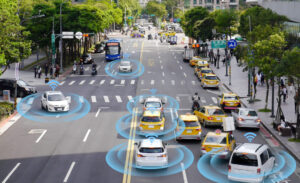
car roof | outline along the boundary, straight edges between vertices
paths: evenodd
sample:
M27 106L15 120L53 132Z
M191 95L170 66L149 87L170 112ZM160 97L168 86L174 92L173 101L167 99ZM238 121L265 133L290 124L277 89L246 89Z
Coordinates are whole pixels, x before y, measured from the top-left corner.
M146 110L143 115L144 116L160 116L161 112L158 110Z
M157 97L149 97L145 99L145 102L161 102L161 99Z
M207 67L203 67L201 70L201 71L204 70L213 70L211 68Z
M161 139L154 139L148 138L150 139L143 139L141 142L140 148L141 147L163 147L163 144Z
M251 108L238 108L239 110L252 111L257 111Z
M130 63L130 61L126 60L122 60L121 63Z
M204 108L209 109L222 109L218 106L213 106L209 105L207 106L203 106Z
M205 76L215 76L217 75L212 73L209 73L205 74Z
M244 143L242 144L235 149L234 152L244 153L248 153L257 154L255 153L262 151L260 150L264 150L267 146L263 144L249 143Z
M223 93L225 97L226 96L237 96L237 94L233 93Z
M45 93L49 95L58 94L62 94L62 92L60 91L46 91Z
M206 136L221 136L225 137L229 134L226 132L222 132L217 134L216 132L208 132Z
M196 115L188 114L184 114L186 115L180 115L180 119L184 121L198 121L198 119Z

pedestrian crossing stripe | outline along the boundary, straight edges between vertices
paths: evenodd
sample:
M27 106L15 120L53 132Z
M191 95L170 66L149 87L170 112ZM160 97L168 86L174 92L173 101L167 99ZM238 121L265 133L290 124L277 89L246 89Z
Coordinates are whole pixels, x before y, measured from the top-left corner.
M121 80L121 83L119 84L124 85L125 84L125 80Z
M86 80L82 80L79 84L80 85L84 84Z
M101 80L100 85L103 85L105 82L105 80Z
M92 103L96 103L97 102L96 97L97 96L91 96L91 99Z
M94 84L95 80L91 80L89 84L91 85Z
M117 101L118 103L122 103L122 100L120 96L116 96Z
M206 101L204 97L200 97L200 99L202 103L206 103Z
M60 82L59 86L60 84L60 86L64 84L65 82L66 81L61 81L63 82Z
M135 80L131 80L131 85L135 84Z
M86 71L90 71L88 70L91 68L87 67L83 69Z
M165 84L165 80L162 80L162 84L164 85Z
M72 85L76 82L74 81L72 81L68 84L71 85Z
M212 97L213 102L216 104L218 103L217 98L216 97Z
M111 80L110 84L113 85L115 82L115 80Z
M79 100L81 104L82 103L84 102L84 97L83 96L79 96Z
M154 85L155 81L156 80L151 80L151 83L149 84Z
M128 100L131 102L133 102L133 97L132 96L128 96Z
M171 80L172 85L175 85L175 81L173 80Z
M109 103L110 101L109 102L109 97L107 96L103 96L105 103Z
M192 81L192 85L195 85L197 83L194 81Z
M141 85L144 85L144 80L141 80Z

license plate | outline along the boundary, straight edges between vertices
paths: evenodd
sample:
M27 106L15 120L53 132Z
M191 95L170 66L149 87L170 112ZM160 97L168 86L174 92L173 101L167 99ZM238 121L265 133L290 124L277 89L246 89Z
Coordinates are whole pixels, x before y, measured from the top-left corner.
M145 157L146 160L155 160L157 158L155 157Z
M148 128L154 128L154 125L149 125Z
M215 82L210 82L210 84L213 84Z
M222 119L218 117L218 118L215 119L220 120Z
M57 108L58 111L62 111L62 108Z
M192 133L192 130L187 130L186 133Z

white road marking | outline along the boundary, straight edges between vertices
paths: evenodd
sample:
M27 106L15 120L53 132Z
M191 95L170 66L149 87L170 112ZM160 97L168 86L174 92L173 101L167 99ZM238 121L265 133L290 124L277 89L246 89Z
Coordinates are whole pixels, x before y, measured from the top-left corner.
M79 96L79 100L82 104L84 101L84 97L83 96Z
M172 85L175 85L175 80L171 80Z
M125 84L125 80L121 80L120 84L123 85Z
M122 103L122 100L120 96L116 96L117 101L118 103Z
M89 84L91 85L94 84L95 80L91 80Z
M158 56L159 59L162 57Z
M65 82L66 81L61 81L63 82L60 82L59 86L60 84L60 86L64 84Z
M184 168L184 163L180 163L182 169L183 179L184 183L188 183L186 172Z
M47 131L46 129L33 129L29 131L28 134L32 134L41 133L41 134L37 140L34 142L37 143L40 141Z
M162 63L161 59L160 61L159 61L161 65Z
M100 85L103 85L105 81L106 80L101 80Z
M171 72L172 76L173 75L177 74L175 72Z
M192 85L195 85L197 83L194 81L192 81Z
M132 51L132 54L136 53L134 52L136 51Z
M163 66L161 64L161 68L163 71Z
M79 84L80 85L84 84L86 80L82 80Z
M141 80L141 85L144 85L144 80Z
M206 101L204 97L200 97L202 103L206 103Z
M34 100L35 99L31 97L31 98L28 99L27 103L28 105L32 105Z
M71 164L69 169L65 177L63 182L65 182L63 183L67 182L70 175L71 174L74 167L76 163L76 162L73 161Z
M135 80L131 80L131 85L135 84Z
M109 97L107 96L103 96L105 103L109 103L110 101L109 102Z
M181 62L177 61L178 64Z
M128 96L128 98L129 102L133 102L133 97L132 96Z
M183 79L181 82L181 85L184 85L185 83L185 81Z
M17 120L21 118L21 116L19 113L17 114L6 123L5 122L5 126L4 124L0 129L0 135L1 135L7 130L15 123L17 122Z
M216 97L212 97L213 102L216 104L218 103L217 98Z
M165 81L163 79L162 82L163 86L165 83Z
M83 69L86 71L89 71L89 67L87 67Z
M102 65L97 66L96 70L98 70L102 67L101 66Z
M179 101L180 101L180 100L179 96L176 96L176 100Z
M72 81L68 84L71 85L72 85L76 82L74 81Z
M165 73L163 72L162 71L162 76L165 77Z
M101 108L99 108L96 113L95 115L96 119L101 111Z
M110 84L113 85L115 82L115 80L111 80Z
M91 131L91 129L88 129L84 137L83 142L87 142L86 141Z
M187 76L185 72L183 73L184 77L188 77Z
M97 96L91 96L91 99L92 103L96 103L97 102L96 97Z
M184 68L181 66L178 67L182 70Z
M153 80L152 79L150 84L153 85L154 85L155 81Z
M17 169L21 164L22 163L17 163L15 166L5 178L2 182L2 183L6 183L7 181L11 176Z
M176 59L177 58L175 54L174 58Z

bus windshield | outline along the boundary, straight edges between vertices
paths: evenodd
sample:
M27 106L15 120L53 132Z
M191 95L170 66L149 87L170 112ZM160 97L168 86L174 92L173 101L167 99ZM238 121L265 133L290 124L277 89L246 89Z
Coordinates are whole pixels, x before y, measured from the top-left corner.
M115 55L119 54L119 47L117 46L108 46L107 50L107 54L110 55Z

